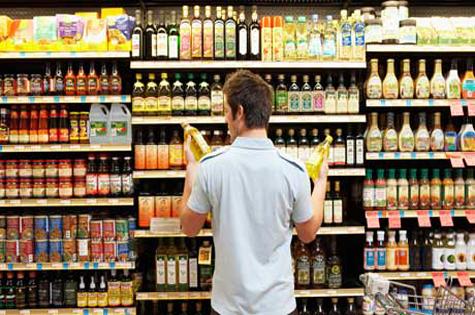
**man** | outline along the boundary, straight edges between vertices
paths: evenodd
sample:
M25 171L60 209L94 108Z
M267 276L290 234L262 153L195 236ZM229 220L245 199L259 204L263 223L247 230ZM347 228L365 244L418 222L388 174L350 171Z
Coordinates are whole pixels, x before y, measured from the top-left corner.
M211 305L213 314L228 315L278 315L297 314L295 298L290 248L294 224L300 239L306 243L313 241L321 224L328 167L325 160L319 179L315 181L315 188L311 196L309 178L303 163L289 157L278 151L267 137L267 128L272 106L272 94L270 86L259 76L248 71L240 70L231 75L224 85L225 117L231 135L232 145L228 148L219 150L205 156L198 165L189 149L189 139L187 139L187 156L188 162L181 215L182 230L189 236L195 236L203 226L210 210L212 214L213 236L216 254Z

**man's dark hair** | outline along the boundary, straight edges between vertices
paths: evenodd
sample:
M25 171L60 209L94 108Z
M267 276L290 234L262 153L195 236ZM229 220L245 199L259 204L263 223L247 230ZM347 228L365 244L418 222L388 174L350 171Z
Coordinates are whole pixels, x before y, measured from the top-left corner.
M238 70L230 75L226 80L223 89L224 94L231 109L233 118L235 118L239 105L243 106L246 127L251 129L260 128L267 128L272 109L272 94L271 87L259 75L255 74L248 70Z

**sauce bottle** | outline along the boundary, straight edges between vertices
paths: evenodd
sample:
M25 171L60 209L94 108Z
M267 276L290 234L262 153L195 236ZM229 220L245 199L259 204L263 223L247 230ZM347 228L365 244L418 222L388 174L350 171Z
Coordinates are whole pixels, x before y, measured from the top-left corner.
M48 111L46 105L40 105L39 117L38 124L38 143L44 144L49 142L49 131L48 127L49 117ZM12 129L10 129L10 137L11 135ZM12 119L11 122L13 122Z
M170 169L182 169L184 165L184 161L183 154L184 153L183 146L183 142L180 137L179 134L178 130L174 130L171 137L169 145L169 163Z
M431 79L430 84L430 93L433 99L444 99L446 95L445 91L446 87L446 84L445 79L442 73L442 60L437 58L434 62L434 73Z
M85 73L83 63L80 63L78 73L76 77L76 94L79 95L86 95L87 93L87 85L88 87L87 77Z
M72 63L68 63L68 68L66 76L64 77L65 85L65 93L67 96L71 96L76 94L76 77L74 74L72 66Z
M410 125L410 116L409 112L404 112L403 115L403 122L398 138L399 150L402 152L413 152L414 150L414 135Z
M112 71L110 76L109 79L110 82L109 91L103 91L107 94L116 95L120 95L122 91L122 79L120 75L119 74L117 64L116 62L113 62L112 67Z
M408 180L409 188L409 209L414 210L419 209L419 183L417 177L417 169L413 168L410 169L409 182Z
M104 196L109 196L111 192L111 185L109 169L108 164L108 159L106 155L101 155L98 170L98 175L97 179L98 187L98 195L101 196L106 197Z
M375 183L375 201L376 205L375 206L377 210L384 210L386 209L387 201L387 197L386 192L387 194L386 185L386 181L384 177L384 169L377 169L377 179Z
M405 271L409 270L409 245L407 239L407 231L403 230L399 230L399 241L397 251L397 262L398 270Z
M444 266L444 270L455 270L456 268L456 259L455 238L455 234L452 232L446 234L446 239L445 243L443 264Z
M467 268L467 262L468 256L467 258L468 249L467 245L465 241L465 234L463 233L457 233L456 236L455 250L456 268L458 270L466 270Z
M414 82L411 76L410 69L410 59L404 59L402 63L402 72L399 83L399 89L400 98L403 99L410 99L414 98Z
M132 196L134 192L133 175L133 170L131 166L131 158L130 156L126 156L125 155L121 173L122 195L125 196Z
M69 143L70 137L69 138L70 125L69 114L66 105L61 105L60 109L59 118L58 138L58 142L61 143Z
M91 62L90 65L89 69L89 73L87 77L87 94L90 95L96 95L98 94L99 84L99 80L95 70L95 66L94 62Z
M371 169L367 169L366 172L365 179L363 183L363 209L366 211L374 210L373 209L375 206L375 185L373 179L373 170Z
M85 282L84 280L84 276L81 275L80 277L80 281L79 286L77 293L77 307L83 308L88 307L88 294L86 288Z
M375 250L373 242L374 240L374 232L372 231L367 231L366 234L366 243L364 249L364 270L366 271L370 271L375 270Z
M283 26L284 22L282 16L274 16L273 19L271 28L272 30L272 53L273 61L283 61L284 57L284 35ZM263 43L263 48L267 46L266 42Z
M339 80L339 85L337 89L337 100L336 113L343 114L349 113L348 112L348 97L349 99L348 91L345 86L344 77L342 73L340 73Z
M428 152L430 148L430 137L429 132L427 128L426 121L426 113L424 112L420 112L419 115L419 125L415 135L415 150L419 152Z
M465 182L463 176L463 170L461 169L457 169L456 172L456 178L454 184L455 204L455 208L463 208L465 204L465 199L466 191Z
M428 169L422 169L421 172L421 177L419 181L419 201L420 209L426 210L430 208L431 206L431 188L430 183L428 177Z
M311 279L313 288L323 288L326 284L326 269L325 271L326 263L326 255L321 243L321 239L315 239L315 248L312 255L311 260Z
M29 308L37 308L38 306L38 286L36 278L36 271L30 271L28 275L27 290L27 304ZM76 287L74 293L76 296L76 292L77 288ZM2 280L0 276L0 283L2 283ZM2 293L0 293L0 300L2 296ZM78 303L74 303L75 306ZM74 300L76 301L75 297Z
M51 143L57 143L59 140L58 118L58 114L57 107L54 105L51 106L48 124L49 134L49 138L48 142Z
M370 123L366 137L366 150L369 152L381 152L383 145L383 141L382 134L378 126L378 114L376 113L371 113L370 116Z
M159 140L157 148L158 162L158 169L163 170L169 169L169 147L166 141L166 134L165 129L162 128L160 131Z
M102 63L101 69L101 73L99 77L99 91L98 91L100 95L106 95L110 94L111 88L111 83L110 78L107 72L107 68L105 63Z
M475 150L475 131L473 126L472 119L468 117L465 117L465 129L464 127L460 134L460 138L459 142L460 150L464 152L474 152Z
M447 168L448 169L444 169L444 178L442 184L442 207L445 209L453 209L455 202L455 187L454 182L452 178L452 170Z
M398 136L394 123L394 113L388 111L387 116L387 126L383 133L383 151L388 152L396 152L398 148Z
M430 94L430 82L426 74L426 60L424 59L420 59L419 62L419 71L418 76L415 82L415 94L417 99L425 99L429 98Z
M446 82L446 95L447 99L460 99L461 97L461 84L460 79L458 73L457 64L457 60L453 59L451 64L451 68L447 77Z
M382 82L378 72L379 68L378 63L378 59L371 59L370 61L370 65L371 71L369 76L366 82L365 83L365 93L367 98L370 99L379 99L383 96L382 92L383 88L382 87Z
M398 188L397 181L395 175L395 169L392 168L388 170L388 177L386 183L386 201L387 199L386 208L388 210L394 210L398 208L397 199Z
M320 169L325 157L329 158L328 157L331 145L333 138L329 135L327 135L324 141L321 143L314 149L309 158L305 163L307 171L310 177L313 181L318 177L320 173Z
M432 270L432 259L433 245L434 241L433 232L425 232L423 235L423 243L421 244L422 248L422 270Z
M386 249L384 241L385 239L385 232L383 231L377 231L377 242L375 245L376 256L376 260L375 269L378 270L386 270Z
M112 157L112 159L110 171L110 195L113 197L117 197L121 195L122 191L122 183L121 172L119 162L119 158L117 157Z
M188 16L189 14L189 7L185 5L182 10L182 19L180 23L179 31L180 37L180 60L191 60L192 52L191 48L192 36L192 30L191 23Z
M147 141L147 142L145 146L145 169L152 170L156 170L158 167L158 148L156 143L155 142L155 136L154 132L152 128L150 128L148 132Z
M442 191L441 187L442 183L440 179L440 173L439 169L433 169L432 172L432 177L430 185L430 205L431 209L440 209L441 207L441 195Z
M435 112L433 118L434 116L433 123L433 128L431 132L430 141L430 145L431 151L435 152L444 150L444 133L441 127L441 113L439 112Z
M18 108L15 104L11 106L10 115L9 129L8 142L11 144L15 144L19 143L19 117L20 117L19 113ZM48 128L46 128L47 133L48 132Z
M407 210L409 207L409 184L407 178L407 169L399 169L399 177L397 185L398 189L397 195L398 197L397 201L398 209L403 210Z
M398 81L395 75L394 64L394 59L388 59L387 62L387 70L386 75L383 81L382 87L383 91L383 97L386 99L397 99L399 94L399 90Z
M142 170L146 169L146 146L143 142L143 132L142 128L139 128L136 133L135 137L134 146L134 168L137 170Z
M394 231L389 231L388 234L388 241L386 245L386 269L390 271L394 271L398 269L398 263L397 259L398 245L396 242L396 232Z
M38 143L38 129L39 117L38 106L36 105L31 105L30 114L29 136L29 143L32 144Z
M112 269L110 279L109 277L107 285L108 291L108 305L111 307L115 307L120 306L120 282L117 278L117 271L114 269Z
M467 207L474 207L475 205L475 187L474 172L473 168L469 168L467 171L467 175L465 183L466 187L466 197L465 202Z
M62 74L61 65L59 62L57 62L56 67L56 73L54 78L55 94L58 95L63 95L65 90L65 81Z
M445 128L444 145L444 151L447 152L452 152L457 151L458 135L452 122L451 118L449 118L448 122Z
M26 107L26 105L22 105L20 111L20 120L18 134L18 143L25 144L29 143L29 112Z
M201 75L201 83L199 84L198 95L198 110L197 114L201 116L210 116L211 114L211 92L210 87L207 81L207 76L204 72Z
M315 112L323 112L325 107L325 94L324 89L321 83L321 76L319 75L315 75L315 85L313 89L312 96L312 111Z

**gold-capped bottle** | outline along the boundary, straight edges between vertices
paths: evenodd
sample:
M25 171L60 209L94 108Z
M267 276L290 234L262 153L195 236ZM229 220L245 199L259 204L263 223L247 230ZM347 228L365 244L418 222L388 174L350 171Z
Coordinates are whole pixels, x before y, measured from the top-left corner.
M184 136L185 142L189 135L191 138L190 148L194 156L196 161L200 161L202 157L211 152L211 149L206 141L196 127L192 127L189 123L182 123L181 125L184 130Z

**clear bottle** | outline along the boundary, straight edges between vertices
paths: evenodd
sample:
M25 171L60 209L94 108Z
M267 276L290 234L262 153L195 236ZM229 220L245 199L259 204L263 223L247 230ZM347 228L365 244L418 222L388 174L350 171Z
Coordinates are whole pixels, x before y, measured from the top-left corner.
M442 60L437 58L434 62L434 72L432 77L430 81L430 93L432 98L437 99L444 99L446 96L446 82L444 77L442 73Z
M352 57L353 42L352 41L352 25L348 18L348 10L340 10L340 20L339 35L340 39L339 52L339 60L350 60Z
M319 20L319 16L316 14L311 15L311 22L310 27L308 47L308 58L313 60L317 60L321 59L322 55L322 36L321 29Z
M456 178L454 182L454 189L455 201L454 199L455 208L459 209L464 207L465 205L465 201L466 191L465 183L463 175L463 170L461 169L457 169L456 172Z
M457 233L456 236L457 238L455 246L455 255L456 263L455 261L456 269L459 270L466 270L468 265L467 262L468 247L465 241L465 234L463 233Z
M348 89L348 113L351 114L355 114L359 113L359 105L360 97L359 93L360 93L358 88L356 85L356 77L355 72L352 72L350 82L350 86Z
M442 197L442 183L440 179L440 170L438 169L433 169L432 172L432 178L430 184L430 203L431 209L441 209L442 201L441 203Z
M335 60L337 57L337 32L336 21L333 21L333 17L329 14L326 18L326 22L325 27L323 34L323 43L322 60Z
M441 126L441 113L439 112L435 112L433 118L433 128L431 132L430 139L430 147L431 151L435 152L444 150L444 133Z
M428 99L430 95L430 87L431 89L429 78L427 77L426 70L426 60L424 59L420 59L419 62L419 71L418 76L415 82L415 94L417 99Z
M285 60L289 61L296 60L296 37L295 39L296 33L296 24L295 24L293 16L285 16L284 21L285 21L284 26L284 56Z
M469 168L467 171L466 182L465 180L466 190L466 198L465 200L466 206L470 207L474 207L475 205L475 187L474 172L473 168Z
M236 30L237 26L236 21L233 17L233 7L228 5L227 10L227 18L225 22L225 58L228 60L232 60L236 59L237 51L237 37Z
M304 60L308 58L308 38L307 25L307 21L305 16L298 16L297 20L296 29L296 56L298 60Z
M353 41L353 60L365 60L366 52L365 43L366 45L365 32L365 24L361 15L361 10L354 10L353 36L354 40Z
M375 250L374 243L374 232L372 231L367 231L366 234L366 243L364 249L364 270L366 271L370 271L375 270L376 266Z
M426 119L426 114L425 112L421 112L420 114L419 112L419 125L415 135L415 150L419 152L428 152L430 149L430 141L431 141L429 132L427 128Z
M400 131L398 137L398 141L399 151L404 152L412 152L414 151L415 143L414 134L411 128L410 123L410 113L408 112L404 112L403 115L403 123Z
M410 169L409 182L409 188L410 186L409 193L409 209L414 210L419 208L419 183L417 177L417 169L413 168Z
M337 100L336 113L341 114L347 114L348 112L348 97L349 99L348 91L345 86L345 83L343 73L340 73L339 80L339 85L337 91Z
M394 114L393 112L388 112L386 122L387 120L387 126L383 133L383 151L386 152L396 152L398 149L398 135L396 129L395 131Z
M467 269L470 270L475 270L475 233L470 233L469 236L469 240L467 246Z
M333 80L331 74L329 74L327 78L327 85L325 91L325 105L324 110L325 114L335 114L337 109L337 94L335 89L333 85Z
M387 70L386 75L383 81L382 87L383 93L383 97L386 99L397 99L399 95L399 86L398 81L395 75L394 60L395 59L388 59L387 62Z
M421 176L419 182L419 203L420 209L421 209L425 210L430 208L431 198L431 187L430 182L428 178L428 170L429 169L425 168L421 170Z
M180 60L192 60L192 29L191 22L189 18L189 6L184 5L182 9L182 18L180 22L179 32L180 36Z
M200 6L196 5L193 8L193 18L191 22L191 55L192 59L196 59L200 60L203 56L203 22L200 16Z
M394 271L398 269L397 255L398 247L397 243L396 242L396 232L394 231L389 231L388 234L388 241L386 247L386 269L390 271Z
M342 136L342 130L343 129L339 128L336 131L336 136L335 140L333 144L333 162L334 166L345 166L346 162L346 149L345 142Z
M381 78L380 78L378 69L379 69L378 63L378 59L371 59L370 62L370 67L371 69L370 74L366 82L365 83L365 93L367 98L370 99L380 99L383 95L383 87Z
M300 111L301 105L300 93L300 89L297 83L297 76L295 75L291 75L291 84L289 87L288 92L288 96L289 112L292 113L297 113Z
M451 68L448 75L446 79L446 98L449 99L460 99L461 97L461 83L460 78L458 74L458 69L457 60L453 59L451 64Z
M383 141L382 134L378 126L378 114L376 113L371 113L370 116L370 123L366 137L365 142L366 140L366 150L369 152L381 152L383 145Z
M325 108L325 92L323 87L321 83L321 76L316 74L315 79L315 85L313 89L312 96L312 110L317 113L319 113L324 112Z
M399 93L401 98L404 99L413 99L414 97L414 82L411 75L410 68L410 59L404 59L402 63L402 72L399 83L399 89L400 89Z

